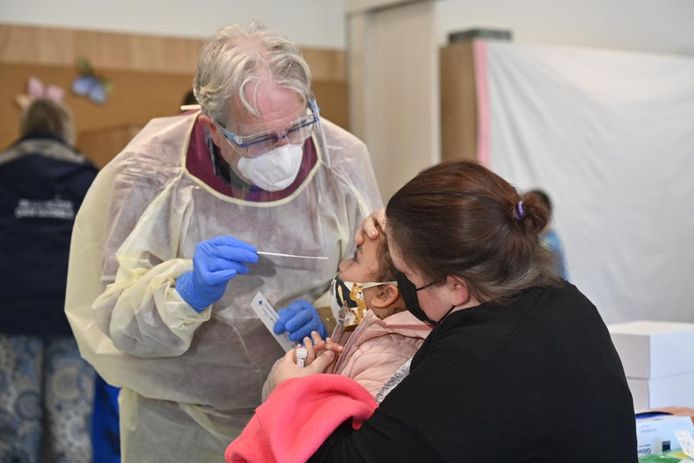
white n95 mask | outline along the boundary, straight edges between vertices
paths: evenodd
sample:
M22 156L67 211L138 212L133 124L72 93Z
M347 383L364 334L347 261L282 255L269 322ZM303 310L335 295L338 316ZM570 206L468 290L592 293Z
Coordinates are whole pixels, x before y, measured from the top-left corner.
M300 169L303 157L303 145L299 145L285 144L259 156L249 158L241 157L237 166L240 173L255 185L267 191L279 191L284 189L293 183Z

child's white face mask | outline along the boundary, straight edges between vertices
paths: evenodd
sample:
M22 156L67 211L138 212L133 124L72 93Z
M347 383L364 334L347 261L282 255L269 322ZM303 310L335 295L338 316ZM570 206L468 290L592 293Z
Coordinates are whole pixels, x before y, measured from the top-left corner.
M345 281L336 275L331 283L330 290L331 311L333 316L339 325L345 328L358 325L363 319L367 310L363 291L369 288L386 284L392 284L395 282L372 282L360 283Z

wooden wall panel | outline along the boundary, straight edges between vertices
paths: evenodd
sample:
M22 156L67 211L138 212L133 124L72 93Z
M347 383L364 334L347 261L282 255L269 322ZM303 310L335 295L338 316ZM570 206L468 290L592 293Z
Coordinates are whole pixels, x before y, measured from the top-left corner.
M79 56L87 56L96 69L148 71L190 73L194 72L198 51L202 41L198 39L130 34L42 27L4 25L0 25L0 61L5 62L73 66Z
M20 111L14 101L17 94L24 93L28 76L38 76L44 83L57 85L67 90L65 101L73 111L77 136L78 148L81 133L130 125L142 126L153 117L157 117L177 114L183 96L191 87L192 75L128 71L110 71L106 72L113 85L113 91L106 105L99 106L84 97L73 95L69 90L76 73L72 67L0 63L0 74L3 84L0 88L0 106L3 112L3 122L0 126L0 145L6 146L18 137L18 127ZM102 159L109 153L94 153L97 158Z
M97 167L102 168L113 158L115 154L119 153L142 128L142 125L124 125L101 129L82 131L77 142L80 151L87 155Z
M477 132L478 128L474 60L472 42L466 41L441 48L440 53L441 130L441 140L442 160L465 159L477 159Z
M347 110L348 104L348 87L346 82L332 81L316 81L313 85L313 90L319 106L321 117L326 118L349 131L349 119Z
M345 82L347 78L346 65L346 57L344 51L331 49L302 48L301 52L311 69L312 77L314 82Z
M3 115L3 122L0 126L0 148L5 147L17 138L20 111L15 102L16 95L25 93L29 76L36 76L46 84L58 85L67 91L65 100L74 113L79 148L80 138L84 141L85 152L92 155L100 166L121 148L123 137L133 132L133 127L142 127L150 118L176 114L184 94L191 88L201 40L23 26L0 25L0 109ZM314 90L323 116L348 129L348 102L344 52L340 50L314 49L302 49L303 53L312 70ZM79 56L86 56L99 74L109 78L114 87L107 104L98 106L83 97L73 95L70 91L72 80L77 77L75 62ZM104 134L100 140L99 130Z
M202 39L131 34L28 26L0 24L0 63L22 63L73 66L79 56L87 56L96 69L147 71L191 74L195 72L199 49L203 42ZM346 76L344 51L331 49L302 48L302 52L312 71L314 81L344 81Z

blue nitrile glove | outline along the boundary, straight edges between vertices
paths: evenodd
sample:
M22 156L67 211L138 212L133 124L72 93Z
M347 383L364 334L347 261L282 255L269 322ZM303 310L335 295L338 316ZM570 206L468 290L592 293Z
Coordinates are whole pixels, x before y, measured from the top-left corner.
M250 270L243 264L254 263L258 261L257 251L253 246L230 236L218 236L197 244L193 258L193 271L181 275L176 281L176 289L182 298L198 312L199 312L220 299L224 293L228 281L238 274L247 274Z
M300 342L304 337L309 336L312 331L317 331L324 340L327 336L327 331L320 318L316 309L312 304L305 300L298 300L293 302L286 307L278 311L279 317L273 329L275 334L280 334L288 331L290 340L294 342Z

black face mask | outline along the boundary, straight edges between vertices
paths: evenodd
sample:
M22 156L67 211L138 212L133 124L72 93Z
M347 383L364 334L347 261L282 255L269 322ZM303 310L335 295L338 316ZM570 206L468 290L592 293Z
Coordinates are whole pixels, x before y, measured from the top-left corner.
M417 292L426 288L434 284L436 282L433 282L418 288L406 277L404 273L398 271L396 274L396 279L399 291L402 296L408 311L412 313L419 321L427 322L434 326L438 325L456 306L453 306L443 315L439 321L434 321L428 318L427 314L424 312L419 303Z

